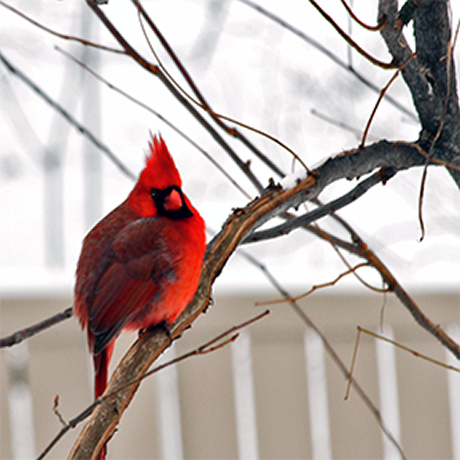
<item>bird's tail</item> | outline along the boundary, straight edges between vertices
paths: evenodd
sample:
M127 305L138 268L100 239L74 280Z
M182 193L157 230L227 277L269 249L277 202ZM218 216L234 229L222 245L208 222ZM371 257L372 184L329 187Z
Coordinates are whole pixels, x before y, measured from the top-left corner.
M107 349L103 349L99 354L93 356L94 368L95 373L94 394L96 399L102 395L106 389L108 376L108 366L109 362L107 354Z
M94 389L95 399L99 398L104 392L107 386L108 376L108 371L109 363L112 355L114 344L113 340L109 345L96 355L93 356L94 369L95 373L95 384ZM105 460L106 454L106 445L101 450L99 456L99 460Z

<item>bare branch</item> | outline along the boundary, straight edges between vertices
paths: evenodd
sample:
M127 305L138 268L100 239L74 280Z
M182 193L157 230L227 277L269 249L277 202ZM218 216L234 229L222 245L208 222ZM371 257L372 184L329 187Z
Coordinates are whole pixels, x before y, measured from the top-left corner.
M2 0L0 0L0 5L4 7L30 23L36 27L56 37L69 41L74 41L79 43L85 46L90 46L90 47L104 51L108 51L117 54L125 54L124 50L119 50L109 47L108 47L88 41L82 38L59 33L39 23L17 9L6 3Z
M455 372L460 373L460 369L457 367L446 364L446 363L418 352L402 344L390 339L389 338L371 331L360 326L357 326L358 333L364 333L379 340L389 343L398 348L426 361L444 368Z
M374 57L369 53L367 52L359 45L347 34L342 30L330 15L325 12L315 0L309 0L310 2L321 15L326 19L345 41L357 51L362 56L373 64L384 69L389 69L396 68L397 66L394 61L387 63L380 60Z
M102 447L112 435L118 420L127 406L122 406L122 411L118 414L111 411L107 414L110 418L115 417L116 420L109 423L105 420L101 421L97 414L110 406L117 407L121 398L126 398L126 394L133 396L143 379L167 367L194 356L199 356L215 351L232 342L238 337L237 331L254 323L269 314L268 310L238 325L231 328L199 347L151 370L146 372L150 365L141 364L146 358L151 364L154 360L146 356L146 352L155 343L163 342L161 350L154 350L157 358L170 341L163 328L159 327L146 331L130 349L116 369L107 389L103 396L90 406L95 411L86 425L69 455L69 459L78 458L84 459L95 458ZM180 335L177 331L179 326L170 332L176 337ZM129 368L137 373L127 375L125 367ZM88 417L88 409L81 413ZM105 431L101 432L102 426L104 426ZM143 372L138 367L142 366ZM123 377L119 378L122 372ZM138 376L133 379L133 375Z
M199 356L213 352L227 345L235 340L238 336L237 331L238 331L258 321L269 314L269 309L262 313L227 330L195 349L162 364L147 372L143 375L136 379L131 381L111 392L107 392L95 401L67 423L64 422L61 415L57 413L58 397L55 398L53 410L56 414L64 426L39 456L36 460L43 460L47 455L57 443L69 430L74 428L83 421L88 418L97 406L115 396L122 390L139 383L148 377L164 369L187 359L193 356Z
M4 338L0 339L0 348L13 346L19 344L24 340L29 338L51 327L72 317L73 315L73 308L74 307L70 306L63 311L52 316L36 324L16 332Z
M381 182L385 184L390 178L394 176L395 172L392 168L385 168L365 179L349 192L341 197L332 201L325 205L319 207L301 216L269 229L260 231L253 233L246 238L242 243L250 243L278 237L287 234L296 229L307 225L325 216L335 212L359 198L371 188L375 185Z
M371 265L367 262L363 262L356 265L357 266L352 267L341 273L332 280L312 286L309 290L299 295L293 297L281 299L257 302L256 305L260 306L264 306L271 305L293 301L296 302L312 294L318 290L327 287L335 286L342 278L356 272L359 268L368 267Z
M366 142L367 136L372 122L378 108L389 88L396 79L405 66L417 55L413 54L400 66L380 92L379 96L370 116L366 125L362 138L361 142L360 147L364 147Z
M375 26L371 26L365 23L356 16L352 9L347 3L345 0L341 0L342 5L343 5L352 19L358 24L365 29L371 31L380 31L386 23L386 18L382 16L379 20L378 24Z

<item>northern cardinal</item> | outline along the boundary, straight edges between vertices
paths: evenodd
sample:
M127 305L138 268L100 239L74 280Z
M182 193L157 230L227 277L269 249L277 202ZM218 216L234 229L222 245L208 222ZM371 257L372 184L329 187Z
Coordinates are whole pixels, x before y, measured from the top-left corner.
M74 309L82 328L86 328L89 347L93 355L95 374L95 399L102 395L107 385L108 367L114 347L115 340L122 330L139 330L162 324L169 325L173 323L194 295L201 270L205 247L205 223L181 189L181 179L162 137L152 137L145 167L133 189L126 200L95 225L84 240L76 271L75 298ZM99 458L105 458L105 446Z

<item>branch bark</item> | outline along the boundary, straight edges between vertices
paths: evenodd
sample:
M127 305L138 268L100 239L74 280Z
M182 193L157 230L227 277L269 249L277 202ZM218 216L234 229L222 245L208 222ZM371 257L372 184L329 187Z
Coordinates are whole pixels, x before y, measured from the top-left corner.
M410 92L422 127L418 143L421 148L431 156L454 166L454 168L446 168L460 189L460 172L457 168L460 164L460 120L455 73L455 66L452 53L451 32L447 0L419 0L413 18L417 57L410 62L401 72ZM412 51L404 37L403 31L397 25L398 13L396 0L379 0L379 18L385 17L387 21L381 33L390 53L394 58L399 66L409 57Z

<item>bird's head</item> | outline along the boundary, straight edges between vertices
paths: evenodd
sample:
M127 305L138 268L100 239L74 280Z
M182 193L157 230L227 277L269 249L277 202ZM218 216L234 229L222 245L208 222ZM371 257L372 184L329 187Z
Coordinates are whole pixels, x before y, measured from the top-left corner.
M141 173L135 186L128 198L128 202L135 211L142 217L164 216L174 219L179 219L192 216L191 206L181 189L182 182L179 173L163 139L159 136L152 136L149 146L150 150L146 157L146 165L144 169Z

